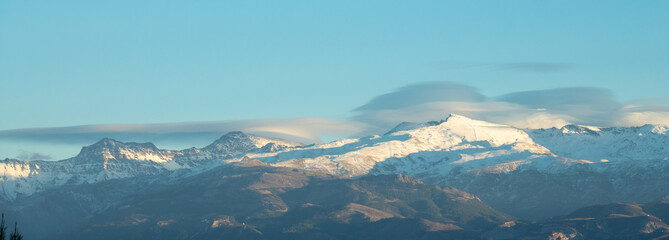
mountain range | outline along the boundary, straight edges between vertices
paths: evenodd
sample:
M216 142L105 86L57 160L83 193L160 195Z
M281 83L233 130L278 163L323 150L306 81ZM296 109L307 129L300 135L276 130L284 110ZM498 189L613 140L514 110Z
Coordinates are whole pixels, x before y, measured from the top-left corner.
M666 126L617 127L603 128L573 125L548 129L521 129L452 115L443 120L424 123L403 123L384 134L311 145L231 131L206 147L181 150L163 150L150 143L125 143L106 138L85 148L75 157L59 161L23 161L12 159L0 160L0 203L4 211L26 225L27 236L47 239L54 236L87 239L93 238L114 239L126 237L135 238L162 238L173 236L195 239L209 239L223 236L255 239L300 238L309 239L376 238L379 231L387 232L389 240L417 236L428 240L447 237L470 239L516 239L522 237L565 239L610 238L648 238L663 237L668 233L666 196L669 191L669 139Z

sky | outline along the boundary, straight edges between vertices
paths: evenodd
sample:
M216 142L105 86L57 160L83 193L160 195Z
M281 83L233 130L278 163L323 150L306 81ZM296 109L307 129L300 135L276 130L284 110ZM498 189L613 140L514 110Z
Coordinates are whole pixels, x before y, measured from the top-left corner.
M181 148L204 145L226 131L241 130L291 138L307 142L320 142L342 137L382 133L400 121L421 121L442 119L452 112L479 119L528 128L557 126L572 123L602 126L631 126L645 124L669 124L669 43L669 1L441 1L9 1L0 1L0 158L39 159L61 159L102 137L109 136L131 141L154 141L161 147Z

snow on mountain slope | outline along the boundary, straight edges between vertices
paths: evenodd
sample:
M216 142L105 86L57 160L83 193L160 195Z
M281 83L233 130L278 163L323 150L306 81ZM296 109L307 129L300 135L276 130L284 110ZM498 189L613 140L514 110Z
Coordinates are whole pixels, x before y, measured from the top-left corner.
M233 157L237 155L255 151L263 151L263 146L268 150L274 150L292 147L303 146L303 144L274 138L263 137L236 131L235 132L231 132L223 136L211 144L203 148L202 151Z
M345 177L355 177L370 174L406 174L431 184L448 185L473 193L495 208L521 217L538 218L563 213L588 205L621 201L648 202L663 198L669 191L669 140L666 127L650 125L632 128L600 128L569 125L559 129L522 130L508 126L470 119L459 115L451 115L445 120L419 124L403 123L385 134L307 146L297 143L238 132L230 132L203 149L193 148L180 151L160 150L151 144L123 143L107 139L83 149L79 155L73 158L56 162L6 160L0 161L0 174L1 198L12 199L56 186L94 182L107 180L172 172L169 176L175 179L199 174L226 163L257 159L269 165L297 168Z
M104 139L94 144L83 148L77 156L69 159L58 161L30 161L8 160L0 161L0 176L2 188L2 196L8 199L14 199L20 195L27 195L59 185L89 183L112 179L155 174L180 168L171 161L178 152L158 149L151 143L124 143L109 139Z
M555 128L547 129L527 130L531 137L538 143L546 147L556 154L564 157L588 160L595 162L608 162L617 163L628 160L637 161L637 165L645 163L637 160L667 160L669 156L669 136L667 133L668 126L661 126L647 125L639 127L628 127L596 128L572 125L568 125L559 129Z
M181 151L181 154L176 156L173 161L184 167L192 168L204 165L211 165L209 166L203 166L204 170L214 167L222 163L219 161L211 161L214 160L223 160L237 158L241 158L248 153L270 153L303 146L305 144L280 139L260 136L237 131L233 131L226 134L209 145L200 149L196 148L192 148Z
M565 163L560 161L545 148L537 144L522 130L507 126L474 120L458 115L451 115L445 121L422 124L412 124L404 123L384 135L338 141L331 143L267 154L248 154L248 158L257 158L262 161L278 166L284 166L316 170L332 174L352 177L366 174L376 167L376 173L399 172L417 175L423 169L433 171L440 169L438 174L442 176L448 174L448 170L460 166L472 171L483 171L504 172L513 171L519 165L537 162L537 166L545 167Z
M622 128L602 128L568 125L560 129L523 130L503 125L470 119L466 117L452 114L447 119L419 124L403 122L386 134L354 139L345 139L329 143L285 150L272 153L250 153L245 156L278 166L285 166L315 170L337 175L352 177L371 173L401 173L437 179L452 175L452 171L465 171L471 173L504 173L519 170L534 170L546 173L565 171L573 165L580 165L595 171L604 171L613 168L627 168L626 164L618 163L623 160L646 160L642 164L656 163L651 160L666 160L669 155L669 137L666 133L667 127L646 125L642 127Z
M180 169L196 167L217 160L239 157L249 152L270 152L303 145L302 144L278 139L264 137L238 132L232 132L225 135L210 145L201 149L193 148L180 151L163 150L150 143L125 143L106 138L90 146L84 147L78 155L69 159L58 161L40 161L0 160L0 198L15 199L19 196L24 196L60 185L90 183L113 179L152 175Z
M431 184L452 186L474 194L495 208L517 216L537 219L570 211L588 205L621 201L653 201L669 193L669 161L664 160L666 156L666 128L654 126L650 127L600 129L592 127L578 127L568 126L561 130L523 130L507 126L474 120L459 115L451 115L446 120L421 124L403 123L385 135L342 140L331 143L281 151L274 153L246 154L246 158L255 158L275 166L284 166L322 172L341 176L352 177L368 174L406 174ZM637 161L621 161L625 159L633 159ZM601 161L604 157L611 161Z

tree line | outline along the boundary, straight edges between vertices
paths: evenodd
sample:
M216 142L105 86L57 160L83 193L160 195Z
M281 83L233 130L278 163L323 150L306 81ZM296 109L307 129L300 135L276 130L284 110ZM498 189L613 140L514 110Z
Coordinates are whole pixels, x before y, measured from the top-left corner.
M2 215L0 223L0 240L6 240L7 231L7 227L5 224L4 213L2 213ZM18 224L19 223L15 222L14 230L9 236L9 240L21 240L24 238L23 237L19 231L17 226Z

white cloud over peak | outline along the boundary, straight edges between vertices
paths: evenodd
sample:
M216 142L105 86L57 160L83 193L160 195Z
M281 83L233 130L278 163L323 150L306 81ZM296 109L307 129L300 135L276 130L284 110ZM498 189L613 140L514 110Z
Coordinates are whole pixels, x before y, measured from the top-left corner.
M479 93L475 88L456 83L442 82L438 83L422 83L401 88L393 92L381 95L372 99L369 103L355 109L358 114L353 120L368 123L376 128L367 130L371 132L391 128L402 121L423 122L445 118L450 112L482 120L509 125L521 128L540 128L561 127L569 123L604 127L611 126L637 126L645 124L654 124L669 125L669 108L654 106L639 106L622 103L616 100L612 92L604 88L579 87L515 92L496 97L488 97ZM392 103L404 103L402 104L381 104L386 99L392 99Z

